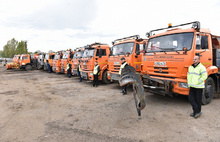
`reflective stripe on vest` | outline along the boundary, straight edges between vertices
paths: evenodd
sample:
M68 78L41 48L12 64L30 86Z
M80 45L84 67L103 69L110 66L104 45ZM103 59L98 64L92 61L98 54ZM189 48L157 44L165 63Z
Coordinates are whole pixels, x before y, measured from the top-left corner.
M99 65L95 65L97 66L94 66L93 73L95 75L97 75L98 71L98 69Z
M127 63L125 61L120 67L119 75L121 75L121 72L123 68L124 68Z

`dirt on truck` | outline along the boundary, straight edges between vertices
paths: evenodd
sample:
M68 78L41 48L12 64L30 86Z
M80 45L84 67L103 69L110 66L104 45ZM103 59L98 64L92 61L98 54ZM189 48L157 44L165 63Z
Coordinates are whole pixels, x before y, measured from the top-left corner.
M205 83L205 87L203 91L202 102L204 104L210 103L214 96L218 96L219 92L219 81L220 73L219 75L220 63L220 47L219 36L212 35L209 29L201 28L200 26L200 22L196 21L195 22L187 23L175 26L169 25L170 27L153 30L147 33L149 40L146 49L146 53L144 53L142 60L142 66L143 64L142 72L144 87L150 92L159 94L172 96L180 94L183 95L189 95L189 89L187 83L187 74L189 66L193 64L193 57L197 55L200 56L200 61L206 68L208 75L208 77ZM191 28L181 28L179 27L191 25ZM166 30L165 32L161 32L162 30Z

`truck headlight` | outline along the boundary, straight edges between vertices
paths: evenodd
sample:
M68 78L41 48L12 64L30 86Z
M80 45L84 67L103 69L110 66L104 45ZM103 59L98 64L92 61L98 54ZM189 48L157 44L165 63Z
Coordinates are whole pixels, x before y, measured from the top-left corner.
M179 82L179 87L184 88L188 88L188 84L187 83Z
M110 73L107 73L107 76L110 76Z
M93 73L90 73L90 75L93 75Z

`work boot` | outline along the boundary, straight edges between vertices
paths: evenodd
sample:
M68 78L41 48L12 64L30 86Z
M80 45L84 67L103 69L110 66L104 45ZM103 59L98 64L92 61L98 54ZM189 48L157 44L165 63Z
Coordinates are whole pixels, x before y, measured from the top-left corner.
M191 117L195 117L193 116L196 114L192 113L190 115Z
M198 112L200 113L196 113L194 116L195 119L200 117L202 113L203 112Z

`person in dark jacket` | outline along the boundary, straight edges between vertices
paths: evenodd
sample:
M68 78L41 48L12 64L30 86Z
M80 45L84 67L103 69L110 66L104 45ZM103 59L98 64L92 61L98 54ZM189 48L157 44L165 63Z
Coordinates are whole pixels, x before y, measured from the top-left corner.
M82 82L81 71L82 71L80 63L80 60L78 60L79 64L78 65L78 69L77 67L78 74L80 78L80 81L78 82Z
M119 74L121 76L122 69L127 66L128 66L127 62L126 62L124 57L122 57L121 60L121 64ZM122 93L123 95L127 94L127 85L123 85L125 86L122 86Z
M91 87L97 87L98 85L98 77L100 74L100 66L99 66L97 61L95 61L95 65L93 71L93 86Z
M67 63L67 74L70 79L71 77L71 65L68 61Z
M51 73L51 68L49 63L48 60L46 61L47 63L48 72Z

